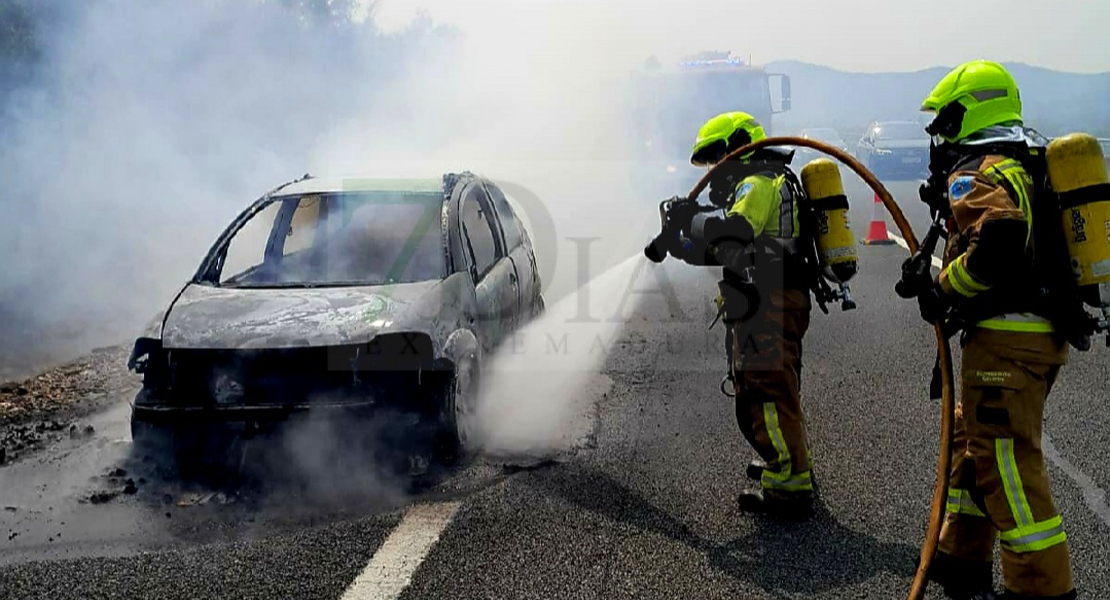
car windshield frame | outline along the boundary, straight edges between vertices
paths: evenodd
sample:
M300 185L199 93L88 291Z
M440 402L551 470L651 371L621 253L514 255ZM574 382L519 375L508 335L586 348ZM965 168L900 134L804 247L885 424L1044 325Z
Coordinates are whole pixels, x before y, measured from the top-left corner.
M420 190L326 190L317 192L304 192L269 195L258 200L236 218L214 243L192 282L217 287L232 289L270 289L351 287L393 285L442 280L450 274L450 265L446 243L447 236L443 216L445 204L442 193ZM422 247L432 241L429 236L433 236L438 243L431 248L424 248L424 258L429 258L436 252L434 275L414 278L408 276L407 262L396 276L293 281L265 281L254 283L231 281L262 267L273 268L275 259L279 264L284 261L284 240L279 241L283 231L288 237L292 216L306 197L316 197L327 203L341 202L350 196L377 196L399 198L403 201L383 201L378 205L414 205L421 211L419 220L405 240L400 252L420 252ZM227 255L238 234L256 218L275 204L282 204L266 238L263 261L229 278L223 275ZM394 261L388 272L394 274L399 262ZM330 214L346 214L333 209L329 209ZM325 247L331 243L330 239L324 243Z

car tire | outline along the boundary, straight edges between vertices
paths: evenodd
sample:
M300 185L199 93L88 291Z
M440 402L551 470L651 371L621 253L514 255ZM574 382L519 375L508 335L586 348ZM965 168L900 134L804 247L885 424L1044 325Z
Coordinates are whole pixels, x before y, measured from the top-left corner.
M441 391L439 404L441 428L436 438L434 450L436 459L445 464L455 464L463 459L472 441L471 437L473 410L479 386L480 371L476 354L472 352L466 355L455 368L448 382Z

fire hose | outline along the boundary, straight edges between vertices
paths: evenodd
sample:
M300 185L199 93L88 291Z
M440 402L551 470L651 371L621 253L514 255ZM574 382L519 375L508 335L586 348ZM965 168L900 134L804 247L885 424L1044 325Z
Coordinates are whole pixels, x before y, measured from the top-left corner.
M922 546L919 562L907 600L919 600L923 597L927 584L926 574L938 547L941 528L945 514L951 458L951 446L954 424L954 410L953 365L947 338L941 324L934 323L934 327L941 374L942 389L939 452L935 485L924 542ZM836 159L851 169L874 191L893 220L905 241L911 255L917 254L919 245L912 228L899 206L890 193L876 177L853 157L834 147L813 140L796 137L774 137L761 140L736 150L715 166L697 183L688 196L692 202L705 190L716 171L723 163L762 148L782 146L807 147L824 153Z

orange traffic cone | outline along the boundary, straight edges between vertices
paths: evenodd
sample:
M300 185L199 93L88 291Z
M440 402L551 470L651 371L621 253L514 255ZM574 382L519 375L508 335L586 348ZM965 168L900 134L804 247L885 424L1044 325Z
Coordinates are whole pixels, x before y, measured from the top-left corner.
M885 218L885 209L878 194L876 194L869 230L867 237L861 241L862 244L870 246L875 245L891 245L895 243L888 234Z

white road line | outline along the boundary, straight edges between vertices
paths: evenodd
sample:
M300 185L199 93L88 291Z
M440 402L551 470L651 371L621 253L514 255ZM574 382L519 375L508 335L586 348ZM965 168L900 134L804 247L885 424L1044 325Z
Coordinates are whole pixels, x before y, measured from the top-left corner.
M411 581L412 576L452 520L461 504L457 502L415 505L407 510L402 520L381 546L364 569L346 590L341 600L393 600L398 598Z
M1107 492L1101 489L1091 477L1081 471L1060 454L1053 444L1049 435L1045 432L1042 437L1042 445L1045 456L1060 469L1080 488L1084 500L1087 506L1110 528L1110 507L1107 500ZM888 231L888 235L899 245L908 250L908 245L904 239L892 232ZM934 256L932 260L933 267L942 268L942 260Z
M1060 469L1081 489L1083 498L1088 507L1110 528L1110 506L1107 502L1107 493L1096 485L1093 479L1081 471L1060 454L1055 447L1047 433L1042 435L1042 445L1045 456Z
M895 233L888 230L888 236L898 245L905 249L910 250L907 241ZM933 267L939 268L943 268L943 264L941 259L933 255L932 260Z

